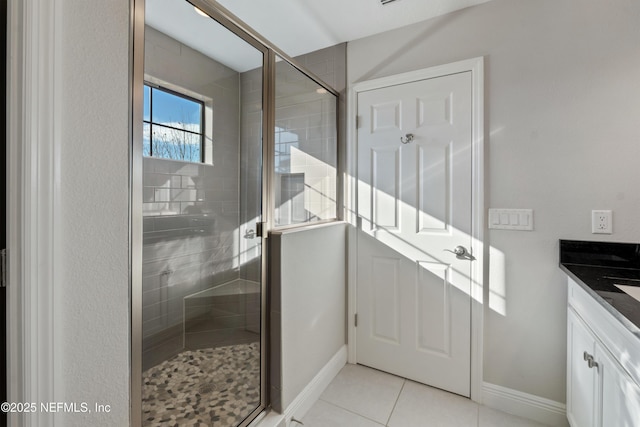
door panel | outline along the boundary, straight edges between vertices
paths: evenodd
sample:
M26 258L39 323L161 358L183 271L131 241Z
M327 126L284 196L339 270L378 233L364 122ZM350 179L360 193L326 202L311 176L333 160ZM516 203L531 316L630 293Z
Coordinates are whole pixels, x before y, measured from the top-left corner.
M471 259L458 259L450 250L459 245L471 250L471 72L466 72L363 92L358 94L358 214L361 225L358 238L357 312L360 320L356 336L358 362L466 396L470 395L470 279ZM383 329L395 339L381 340L373 333Z
M447 232L451 223L451 162L451 142L443 146L417 146L417 180L416 184L418 201L416 208L416 214L418 218L417 233L438 232Z
M401 312L399 297L399 259L380 257L374 257L371 266L371 272L373 293L372 310L372 327L371 334L372 338L386 343L399 344L400 340L400 321L399 316Z
M401 119L400 115L401 109L401 101L392 101L381 104L375 104L371 106L371 133L377 133L384 132L393 129L401 129Z
M381 148L374 148L371 153L372 161L371 175L372 187L372 196L371 194L373 223L388 230L392 230L396 231L400 229L399 214L400 214L399 197L401 191L400 172L400 166L401 150L394 147L390 148L385 147Z
M439 354L443 356L449 357L451 353L451 290L449 284L451 267L445 264L417 262L418 276L416 283L416 328L417 336L416 349Z

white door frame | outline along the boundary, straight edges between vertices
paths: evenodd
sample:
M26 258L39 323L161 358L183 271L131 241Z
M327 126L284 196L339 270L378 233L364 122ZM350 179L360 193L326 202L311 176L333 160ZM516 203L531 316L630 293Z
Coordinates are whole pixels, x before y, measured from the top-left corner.
M362 92L457 73L470 71L472 75L472 230L472 252L477 260L472 263L471 276L471 399L477 402L482 401L483 361L483 300L484 288L485 256L484 232L485 228L484 213L484 87L484 57L471 59L357 83L349 87L348 104L348 138L345 189L345 220L350 223L348 257L348 288L347 329L348 363L357 363L355 318L357 299L356 273L357 248L357 133L356 122L358 93Z
M60 78L60 49L62 13L62 2L53 0L34 0L27 2L8 1L8 52L10 64L7 71L9 108L7 117L8 213L9 224L7 248L9 269L7 290L8 308L7 330L8 346L8 402L53 402L62 384L62 371L59 367L61 348L56 344L59 331L58 313L56 303L60 297L56 294L54 285L59 282L59 221L60 217L59 156L62 141L59 126L60 109L58 103L63 95ZM8 413L9 425L32 426L55 426L56 414L38 411L31 413Z

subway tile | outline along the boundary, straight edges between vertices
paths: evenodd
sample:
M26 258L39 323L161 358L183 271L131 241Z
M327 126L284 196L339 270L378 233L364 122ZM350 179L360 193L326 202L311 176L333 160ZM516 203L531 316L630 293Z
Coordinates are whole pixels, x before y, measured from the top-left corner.
M195 321L192 321L185 325L185 332L188 333L202 332L235 329L245 329L246 325L246 315L241 314L237 315L215 315L209 314L205 316L202 316Z
M155 230L158 231L170 230L179 229L189 228L191 225L191 218L188 216L183 216L178 215L174 216L169 216L155 219Z
M154 221L155 221L154 217L144 217L143 220L143 233L150 232L154 231Z
M175 255L168 258L154 261L144 262L142 268L143 280L149 276L160 276L163 272L171 270L174 271L180 269L198 267L202 262L203 258L212 251L200 252L202 246L199 246L194 252L186 255Z
M144 349L143 356L143 372L150 368L176 355L183 350L183 336L174 336L152 347Z
M198 176L197 177L191 176L181 176L181 183L180 187L185 189L200 188L202 187L202 177Z
M155 200L154 193L155 195L155 189L152 187L143 187L143 193L142 195L143 199L143 203L147 203L154 202Z
M168 188L156 188L154 192L154 200L159 203L160 202L170 202L171 200L171 190Z
M232 330L225 330L191 333L185 334L185 347L191 349L196 349L207 348L244 343L259 342L260 338L259 334L252 333L241 329L236 329Z
M163 302L159 302L145 306L143 306L142 311L142 317L143 321L162 317L165 313L163 309Z
M173 189L168 191L164 190L160 190L156 192L156 198L158 198L158 192L160 192L165 199L155 200L162 201L180 202L193 201L197 201L198 190L190 189Z
M179 213L180 209L179 203L143 203L143 216L160 216L175 215Z
M142 305L143 307L152 305L158 303L162 301L162 291L159 289L153 289L148 291L144 291L144 287L143 285Z
M319 139L323 138L325 134L329 131L325 126L318 126L314 127L310 127L306 129L306 139L308 140Z
M146 171L143 175L143 186L148 187L169 188L176 183L180 182L180 176L156 173ZM179 183L176 188L180 187Z

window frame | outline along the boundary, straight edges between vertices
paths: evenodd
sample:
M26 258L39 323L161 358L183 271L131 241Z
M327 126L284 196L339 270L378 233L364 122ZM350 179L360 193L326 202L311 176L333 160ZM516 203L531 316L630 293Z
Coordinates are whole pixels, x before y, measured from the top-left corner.
M149 87L149 120L145 120L143 115L143 126L148 123L149 127L149 155L145 157L194 163L204 164L206 159L205 152L205 141L206 137L205 118L206 114L205 111L207 106L205 101L198 99L180 92L152 82L148 80L144 80L143 84L143 88ZM200 133L186 129L182 129L158 123L153 121L153 96L152 94L155 89L200 105ZM156 156L153 153L152 130L154 125L170 129L188 133L192 135L199 135L200 139L200 157L198 162L188 160L171 158Z

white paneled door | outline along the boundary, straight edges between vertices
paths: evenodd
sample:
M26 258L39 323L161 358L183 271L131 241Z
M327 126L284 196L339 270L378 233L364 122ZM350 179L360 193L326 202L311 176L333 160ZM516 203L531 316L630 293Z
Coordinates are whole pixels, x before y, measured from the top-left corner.
M470 353L471 293L472 241L472 77L470 71L360 92L357 99L358 122L357 141L358 214L359 218L357 277L357 323L356 342L358 363L379 369L465 396L470 396Z

